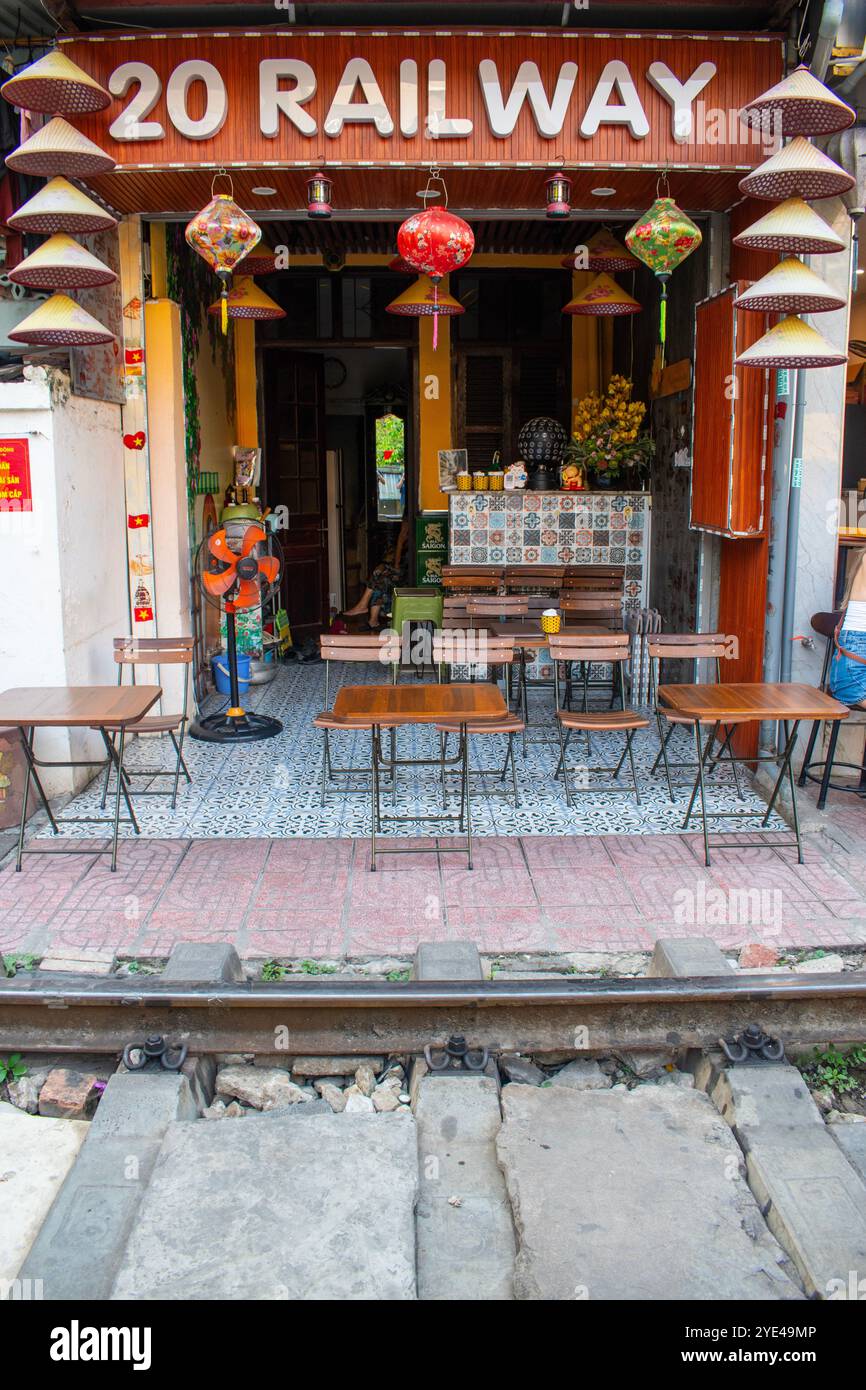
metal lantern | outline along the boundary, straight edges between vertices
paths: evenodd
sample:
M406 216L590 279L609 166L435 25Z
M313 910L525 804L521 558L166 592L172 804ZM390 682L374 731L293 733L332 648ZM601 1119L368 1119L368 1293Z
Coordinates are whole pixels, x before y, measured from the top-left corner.
M735 303L738 308L763 312L790 314L826 312L844 307L848 299L831 288L798 258L790 257L783 260L736 298Z
M845 250L845 241L800 197L792 197L779 204L757 221L733 238L734 245L745 248L779 252L783 254L826 254Z
M185 239L211 267L221 282L221 325L223 333L227 332L228 312L227 297L232 270L259 242L262 234L259 225L235 203L231 194L220 193L213 196L210 202L186 226Z
M786 199L796 196L810 201L845 194L854 184L854 178L804 137L798 136L741 180L738 187L742 193L764 199Z
M400 316L422 317L442 314L448 316L463 314L465 310L463 305L449 294L438 292L426 277L419 277L414 283L386 307L386 312Z
M661 284L659 340L663 365L666 334L667 283L672 272L694 251L701 245L702 235L699 228L677 205L670 196L658 197L646 213L630 229L625 238L628 249L651 269Z
M569 315L615 316L632 314L641 312L642 306L605 273L599 274L564 307L562 312Z
M38 290L49 289L90 288L110 284L117 279L116 273L68 235L59 233L52 236L8 273L11 282Z
M538 464L558 464L563 457L568 441L568 433L558 420L548 417L535 417L527 422L521 427L518 437L518 447L521 458L527 463Z
M79 115L103 110L111 104L110 93L61 52L55 49L3 84L0 93L10 103L25 110L56 114L68 114Z
M261 289L250 276L242 276L229 289L226 299L226 311L229 318L261 320L279 319L286 316L286 311ZM222 313L223 301L222 297L208 308L208 313L214 315Z
M54 177L27 202L7 219L7 224L18 232L29 232L47 235L62 231L79 234L113 229L117 224L116 219L102 207L62 177Z
M446 207L436 206L410 216L399 228L397 236L398 255L414 270L430 277L434 288L433 314L434 318L433 345L435 350L438 342L438 284L442 277L469 261L474 249L474 234L466 222L448 211Z
M545 183L546 215L548 219L559 219L569 217L571 211L570 202L572 186L572 180L563 173L557 172L548 177Z
M306 181L307 193L307 209L309 218L329 219L333 213L331 205L333 182L323 171L318 171Z
M783 80L746 105L740 116L747 125L771 125L778 122L780 136L836 133L854 124L857 113L813 75L807 65L800 65Z
M115 161L97 145L58 115L37 131L26 141L6 157L6 166L16 172L47 178L56 175L84 179L90 176L111 171L116 167Z
M32 346L86 346L110 343L116 339L114 334L83 309L81 305L64 294L58 293L43 301L35 311L9 331L8 336L11 340Z
M816 368L842 365L848 362L847 353L834 347L816 330L795 316L788 316L736 358L737 365L774 369Z

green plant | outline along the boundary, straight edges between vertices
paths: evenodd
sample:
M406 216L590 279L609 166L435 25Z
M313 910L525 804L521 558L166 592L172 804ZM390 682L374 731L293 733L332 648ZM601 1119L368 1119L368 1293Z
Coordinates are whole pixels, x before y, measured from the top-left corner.
M261 977L263 981L278 981L284 979L286 972L286 968L274 960L269 960L264 962L261 973Z
M35 955L25 954L10 954L3 958L5 967L8 974L15 974L18 970L25 971L33 970L38 963L39 957Z
M304 959L300 964L299 968L302 973L315 976L322 975L330 975L337 973L337 967L332 965L322 964Z
M405 982L409 980L410 976L410 972L407 968L402 970L393 970L388 972L386 976L387 981L392 982Z
M126 963L126 968L128 973L133 974L140 973L142 969L141 964L136 960L132 960Z
M27 1066L22 1062L20 1053L13 1053L6 1059L0 1058L0 1083L18 1081L27 1074Z
M859 1045L844 1053L832 1044L822 1052L817 1047L814 1051L814 1060L803 1069L814 1089L829 1088L841 1095L856 1089L861 1083L851 1075L850 1068L866 1068L866 1045Z

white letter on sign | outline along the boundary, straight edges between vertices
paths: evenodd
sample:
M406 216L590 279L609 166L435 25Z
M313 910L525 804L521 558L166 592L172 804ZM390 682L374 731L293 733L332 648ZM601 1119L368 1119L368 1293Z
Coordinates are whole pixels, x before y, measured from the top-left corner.
M627 125L635 138L643 138L649 133L649 124L631 75L625 63L615 59L605 65L580 126L580 133L585 139L595 135L601 123ZM615 87L622 104L613 106L609 100Z
M392 136L394 129L394 124L370 64L365 59L353 58L347 63L324 123L324 131L331 138L337 138L341 133L345 122L372 123L380 136ZM364 101L355 104L353 97L357 86L360 86Z
M654 62L648 68L647 77L651 84L672 106L672 132L675 140L686 141L691 138L693 131L693 120L692 107L695 99L707 85L716 73L716 65L711 62L701 63L683 84L673 75L667 65L661 62Z
M172 73L166 88L166 103L170 120L181 135L193 140L207 139L216 135L225 122L228 106L224 81L214 65L201 59L182 62ZM190 118L187 107L187 98L190 86L197 81L204 82L206 90L206 105L204 114L198 119Z
M469 136L473 129L473 122L465 118L448 118L446 114L446 66L443 60L435 59L428 63L428 102L427 133L432 138L464 138Z
M150 65L140 62L128 62L121 65L111 73L108 84L109 92L116 97L123 98L133 83L139 83L139 89L128 105L109 127L109 134L118 141L158 140L164 138L165 130L159 122L145 120L161 96L161 82L156 72Z
M302 109L302 104L308 102L316 93L316 77L311 65L299 60L269 59L260 62L260 130L267 139L277 137L279 125L279 112L283 113L302 135L313 136L317 130L316 120ZM280 78L294 78L295 85L288 89L279 89Z
M538 132L546 139L553 138L561 132L578 73L577 64L570 62L562 63L552 102L548 101L537 65L530 61L521 63L507 101L503 102L501 86L496 63L486 58L479 63L479 80L491 130L496 138L507 138L513 133L524 101L528 97Z

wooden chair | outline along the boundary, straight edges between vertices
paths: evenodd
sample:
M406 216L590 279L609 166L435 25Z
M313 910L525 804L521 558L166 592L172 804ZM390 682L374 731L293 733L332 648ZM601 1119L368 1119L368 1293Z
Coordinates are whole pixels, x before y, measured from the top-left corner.
M163 665L185 665L181 713L145 715L138 723L126 726L126 734L169 735L175 754L175 767L147 769L123 767L123 781L131 789L131 778L172 777L171 806L175 810L181 771L189 785L192 780L183 756L183 745L189 717L188 711L194 643L193 637L147 639L128 636L113 639L113 658L117 666L117 684L122 686L124 668L129 668L131 683L136 685L136 666L157 667L157 683L161 685L160 670ZM113 764L109 763L106 769L100 808L105 809ZM135 791L137 796L170 794L166 790L146 788ZM106 730L114 744L121 726L106 725Z
M582 623L607 626L614 630L622 630L622 597L610 591L599 591L562 589L559 594L558 606L564 618L571 617Z
M836 760L835 756L841 721L835 721L831 726L825 759L812 760L820 725L817 720L812 727L797 784L802 788L807 780L821 784L816 806L823 811L829 790L847 791L862 796L866 795L866 747L861 765ZM825 639L825 652L819 687L827 692L834 649L834 634L843 615L844 609L829 613L817 613L812 616L811 625L814 631ZM845 722L847 728L866 723L866 700L849 707L853 713ZM859 774L857 782L832 782L832 774L836 766Z
M323 753L321 783L321 805L325 805L329 790L340 796L371 792L370 782L357 786L350 785L350 778L363 775L369 779L372 775L372 764L346 767L334 767L331 758L330 733L347 729L345 723L334 717L330 710L331 665L335 663L364 664L377 664L385 671L400 646L399 639L373 634L339 634L323 633L320 637L320 652L324 665L324 710L313 718L313 726L323 731ZM344 786L338 789L332 786L340 776L347 778Z
M676 726L695 727L692 718L679 715L658 702L661 662L710 660L713 664L716 683L721 681L721 661L732 656L730 639L723 633L685 633L680 634L650 634L647 638L647 649L650 660L650 691L661 747L649 774L654 775L663 760L670 800L676 800L670 768L687 768L695 770L698 765L692 761L670 761L668 747ZM730 744L738 720L733 720L723 726L724 740L718 752L713 753L720 726L716 721L701 756L711 773L724 760L732 765L738 798L743 799L737 762Z
M588 565L570 565L566 567L562 585L564 590L587 590L593 592L610 592L624 594L625 580L624 567L612 565Z
M557 719L560 745L560 756L555 775L563 774L568 806L573 806L574 800L569 779L578 769L568 767L566 758L568 741L573 731L586 734L588 755L591 755L591 734L600 732L622 733L626 736L623 753L615 767L598 766L582 768L585 773L612 773L615 784L627 757L630 765L633 794L640 805L640 791L635 767L632 744L634 733L649 726L649 720L639 712L626 708L623 670L630 657L630 639L627 633L613 634L598 637L557 635L550 638L550 652L554 663ZM601 662L612 665L617 674L622 705L620 710L588 711L573 711L560 705L559 663L571 664L576 662L587 664ZM622 786L612 785L605 787L583 787L585 791L593 793L623 793L628 790Z
M442 586L446 593L470 594L480 592L496 593L501 590L505 572L504 566L466 565L447 564L442 566L441 577Z
M520 806L514 755L514 735L524 733L524 721L509 709L507 714L494 723L467 724L466 739L496 735L507 737L506 756L501 768L472 768L469 764L469 750L463 748L461 723L457 720L444 720L434 726L440 733L440 776L444 802L448 769L452 766L454 775L464 775L467 781L473 777L497 777L504 784L510 767L514 807ZM508 674L515 659L514 639L487 635L474 631L465 635L445 631L433 635L434 659L440 667L471 664L478 661L479 653L483 653L484 664L494 669L502 667L505 674L506 705L510 705L510 681ZM456 733L459 741L458 752L453 758L448 756L447 740L451 733ZM491 791L485 786L486 795L507 795L506 789Z
M562 586L565 569L565 565L541 564L506 566L504 580L506 593L556 594Z

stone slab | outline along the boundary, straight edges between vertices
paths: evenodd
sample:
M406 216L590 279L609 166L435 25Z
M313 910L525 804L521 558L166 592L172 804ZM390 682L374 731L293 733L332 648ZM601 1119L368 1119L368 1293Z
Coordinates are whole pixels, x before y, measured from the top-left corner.
M707 977L732 974L733 967L712 939L699 937L685 938L664 937L657 940L647 972L647 976L670 978Z
M502 1123L497 1083L487 1077L440 1078L427 1075L419 1081L415 1111L418 1142L419 1196L416 1216L418 1295L422 1300L470 1302L513 1299L512 1280L516 1241L503 1175L497 1161L495 1144Z
M866 1123L848 1123L829 1126L829 1132L862 1181L866 1182Z
M293 1118L241 1123L176 1122L169 1127L110 1296L119 1300L410 1300L416 1297L414 1211L418 1182L415 1122L407 1115L318 1115L306 1125Z
M483 970L478 947L470 941L420 942L416 949L411 977L417 980L483 980Z
M177 942L173 947L161 979L179 982L240 982L245 978L242 966L235 947L228 943Z
M534 1088L511 1084L502 1090L503 1123L497 1143L517 1230L518 1253L515 1265L515 1298L535 1300L751 1300L803 1298L784 1253L767 1230L742 1174L742 1157L731 1134L705 1095L676 1087L643 1086L631 1091L575 1092L559 1086Z
M144 1072L140 1074L124 1073L111 1077L76 1162L61 1189L33 1245L22 1270L24 1276L42 1279L45 1299L79 1300L108 1298L117 1266L167 1127L179 1116L190 1118L196 1113L186 1078L178 1074Z
M61 952L56 952L43 958L38 966L39 972L68 972L106 976L111 974L115 961L115 953L113 948L94 948L77 947Z
M86 1121L54 1119L30 1115L4 1102L0 1102L0 1300L3 1296L3 1282L17 1277L29 1251L86 1137L89 1127Z
M328 1076L353 1076L361 1065L369 1065L376 1075L383 1069L382 1057L378 1056L356 1055L339 1055L337 1056L308 1056L296 1057L291 1070L294 1078L307 1079Z

